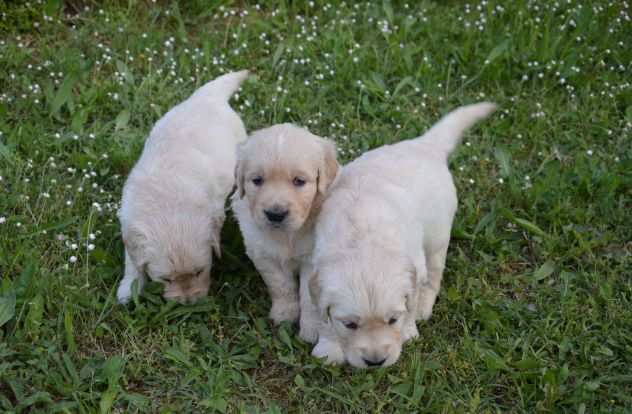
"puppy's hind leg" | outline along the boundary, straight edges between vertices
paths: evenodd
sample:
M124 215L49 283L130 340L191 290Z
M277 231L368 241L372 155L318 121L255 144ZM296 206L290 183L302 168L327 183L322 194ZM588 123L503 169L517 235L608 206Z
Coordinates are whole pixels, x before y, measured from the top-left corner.
M427 260L428 280L426 284L422 286L417 311L417 317L424 320L428 320L432 314L432 310L440 289L447 254L448 246L444 248L440 249L436 252L428 256Z
M132 285L135 280L138 280L138 289L140 294L144 286L145 278L144 274L138 269L136 267L132 261L126 249L125 250L125 274L119 285L117 292L117 298L120 304L124 304L128 303L132 294Z

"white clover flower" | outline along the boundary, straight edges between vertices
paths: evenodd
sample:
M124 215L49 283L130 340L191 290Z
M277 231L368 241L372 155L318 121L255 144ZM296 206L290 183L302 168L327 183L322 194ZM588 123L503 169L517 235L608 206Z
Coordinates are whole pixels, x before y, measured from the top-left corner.
M70 263L76 263L78 259L77 258L76 256L71 256L69 259Z
M95 249L95 245L93 244L89 244L88 243L87 248L89 251L93 251Z
M0 216L0 224L2 224L6 222L6 217L2 216L1 218Z
M593 154L593 150L590 149L586 151L586 153L588 156L592 156Z

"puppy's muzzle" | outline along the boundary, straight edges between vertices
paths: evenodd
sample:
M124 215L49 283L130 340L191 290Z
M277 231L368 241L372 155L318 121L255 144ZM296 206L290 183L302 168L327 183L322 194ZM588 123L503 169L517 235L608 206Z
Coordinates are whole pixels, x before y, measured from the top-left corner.
M269 210L264 210L264 213L270 223L277 225L281 224L285 220L289 213L288 209L284 209L281 207L276 206Z
M383 365L386 360L386 358L379 360L372 360L364 358L362 358L365 363L366 363L368 367L378 367Z

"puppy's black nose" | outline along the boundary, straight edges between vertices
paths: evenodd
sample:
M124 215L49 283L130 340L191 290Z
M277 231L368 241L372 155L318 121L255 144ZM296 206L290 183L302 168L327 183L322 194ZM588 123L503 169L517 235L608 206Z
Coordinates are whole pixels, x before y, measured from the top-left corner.
M282 222L286 218L288 214L288 210L274 209L272 210L264 210L264 212L267 218L271 223L275 223L277 224Z
M386 360L386 358L385 358L381 360L370 360L363 358L363 361L370 367L375 367L383 365L383 364Z

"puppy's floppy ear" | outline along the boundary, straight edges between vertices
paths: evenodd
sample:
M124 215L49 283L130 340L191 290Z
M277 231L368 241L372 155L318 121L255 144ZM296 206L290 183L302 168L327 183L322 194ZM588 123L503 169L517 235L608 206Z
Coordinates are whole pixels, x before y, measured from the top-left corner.
M329 187L333 182L337 175L339 168L340 167L336 157L337 154L335 144L331 141L320 137L323 154L322 159L322 163L318 170L317 187L318 192L322 195L326 194Z
M322 289L318 280L318 275L315 271L309 278L308 284L308 288L311 300L313 304L317 309L322 321L327 322L329 315L329 306L322 306L321 299Z
M235 174L235 182L239 198L242 199L245 194L245 187L244 168L245 164L244 155L244 149L245 143L242 143L237 146L237 158L236 162L234 176Z

